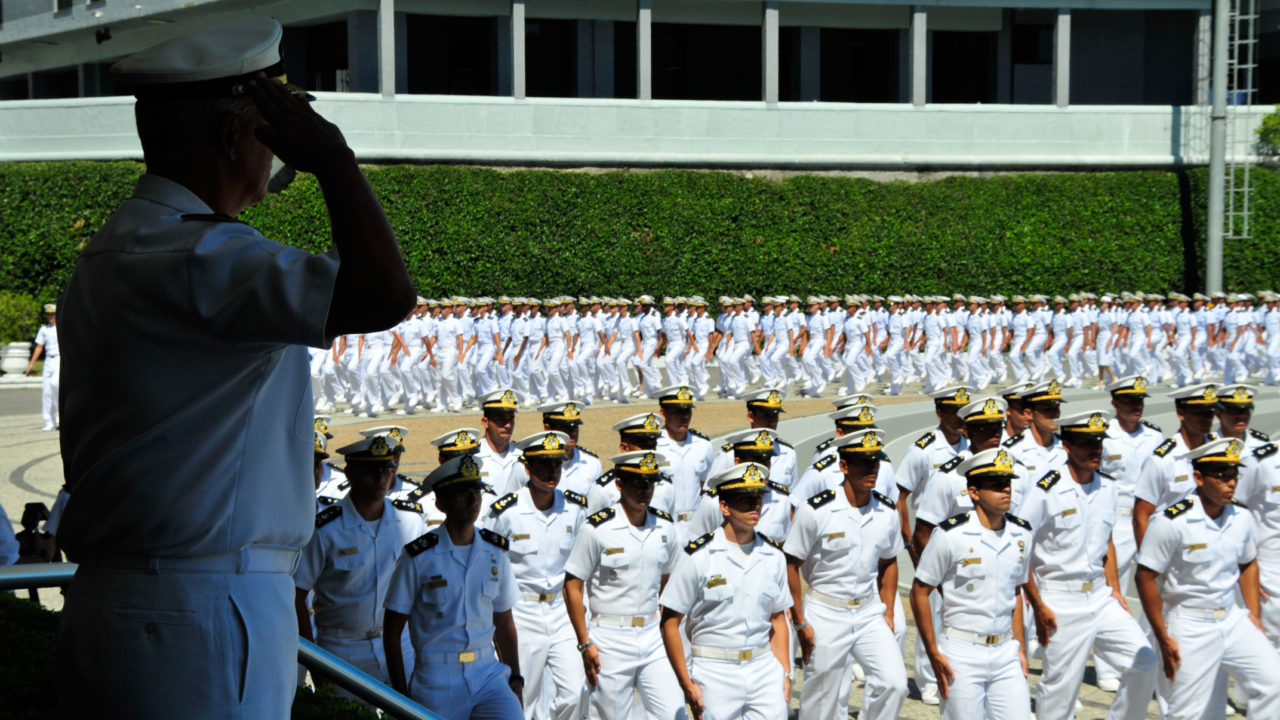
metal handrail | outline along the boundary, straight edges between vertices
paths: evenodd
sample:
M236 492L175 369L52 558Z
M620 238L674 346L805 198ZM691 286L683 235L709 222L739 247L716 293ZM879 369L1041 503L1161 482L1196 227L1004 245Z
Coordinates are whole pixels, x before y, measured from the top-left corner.
M299 637L298 661L318 676L322 676L344 690L373 705L393 717L405 720L443 720L441 717L315 644ZM72 562L26 564L0 567L0 591L70 585L78 566Z

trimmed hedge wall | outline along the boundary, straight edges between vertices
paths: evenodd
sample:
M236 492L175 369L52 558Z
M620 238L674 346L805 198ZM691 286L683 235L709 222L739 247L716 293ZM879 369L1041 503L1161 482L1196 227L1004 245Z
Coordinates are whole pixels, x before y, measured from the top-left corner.
M451 166L384 166L365 170L395 227L416 285L422 294L701 294L847 292L988 293L1200 289L1207 173L1203 170L1100 173L1012 174L986 178L958 177L915 183L804 175L777 181L724 172L677 171L584 173L547 170L503 171ZM0 288L31 294L43 303L54 298L69 276L77 251L129 192L141 166L134 162L0 164ZM1254 170L1254 239L1227 242L1225 282L1230 290L1255 290L1275 283L1280 222L1280 175L1269 169ZM327 218L315 178L303 175L287 190L248 210L242 217L269 237L320 252L328 246Z

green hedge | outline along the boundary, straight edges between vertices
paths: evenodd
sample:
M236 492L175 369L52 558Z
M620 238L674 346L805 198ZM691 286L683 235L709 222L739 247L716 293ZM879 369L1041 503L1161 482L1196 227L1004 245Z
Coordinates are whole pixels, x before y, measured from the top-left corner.
M1206 177L1205 170L1100 173L1010 174L987 178L959 177L910 184L802 174L778 181L724 172L675 171L629 172L502 171L452 166L385 166L366 170L371 183L387 209L421 294L704 294L797 292L1062 292L1081 289L1196 290L1201 285ZM0 164L0 287L52 300L67 279L77 250L129 191L141 167L135 163ZM1259 168L1254 171L1254 239L1227 244L1226 283L1230 290L1268 287L1277 276L1274 254L1280 229L1280 174ZM327 247L327 220L315 179L304 175L286 191L247 211L242 217L271 237L316 251Z

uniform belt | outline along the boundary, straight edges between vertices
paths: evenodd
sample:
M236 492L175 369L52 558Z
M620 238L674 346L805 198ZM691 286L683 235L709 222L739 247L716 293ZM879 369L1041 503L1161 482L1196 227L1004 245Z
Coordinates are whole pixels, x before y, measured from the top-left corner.
M231 552L209 555L185 557L164 557L158 556L103 554L83 563L92 569L105 569L144 572L151 574L184 573L279 573L292 574L296 568L299 557L298 549L284 546L254 545Z
M1043 589L1066 592L1090 592L1096 588L1101 587L1106 584L1101 578L1089 581L1052 581L1046 580L1037 582L1038 588Z
M1223 619L1229 614L1229 608L1203 608L1179 606L1170 610L1170 613L1185 616L1193 617L1202 619L1219 620Z
M619 627L644 627L652 623L656 623L659 617L658 612L646 615L621 615L599 614L593 615L593 619L597 624Z
M366 631L354 631L336 628L317 627L317 636L342 639L371 640L382 636L384 630L380 627Z
M737 662L745 662L768 654L771 649L769 645L751 649L726 649L694 645L692 649L692 656L710 659L725 660Z
M458 652L442 653L437 652L429 653L422 653L417 655L417 662L431 664L469 664L481 660L489 659L494 657L494 648L489 645L477 649Z
M816 601L827 606L839 609L857 608L868 603L875 597L875 593L870 593L861 597L853 599L847 599L823 593L810 588L807 594Z
M1133 512L1133 508L1129 507L1117 507L1117 514L1119 515L1132 516Z
M991 646L998 645L1012 638L1012 633L1010 632L999 634L982 634L951 628L945 628L943 634L950 638L975 644Z
M521 599L527 601L532 602L549 603L553 602L557 599L563 596L559 593L541 593L521 592Z

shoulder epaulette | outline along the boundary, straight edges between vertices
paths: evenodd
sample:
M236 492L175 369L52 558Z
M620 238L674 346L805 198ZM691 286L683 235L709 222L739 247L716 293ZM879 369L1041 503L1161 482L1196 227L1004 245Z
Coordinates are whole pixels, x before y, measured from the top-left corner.
M1254 450L1254 456L1259 459L1265 458L1275 454L1280 447L1275 443L1270 443L1259 447Z
M589 516L587 521L591 526L596 527L614 517L616 513L616 509L612 507L609 507Z
M713 498L718 497L719 488L710 488L702 491L702 494Z
M340 502L340 499L327 496L318 496L317 500L321 505L329 506L334 504Z
M777 441L777 444L790 448L794 449L793 445L779 438Z
M1176 441L1172 438L1170 438L1154 449L1153 454L1159 457L1163 457L1173 450L1176 445Z
M685 548L685 552L690 555L706 546L714 536L714 532L710 532L688 543Z
M944 472L949 472L955 469L958 465L962 463L964 459L963 456L956 456L939 466L939 471Z
M315 526L317 529L333 521L342 515L342 509L340 505L335 505L327 507L316 515Z
M767 480L766 483L769 489L777 493L784 495L789 495L789 489L785 486L772 480Z
M598 455L588 449L582 447L581 445L576 448L581 452L587 455L598 458Z
M823 457L813 464L813 468L820 471L825 469L836 461L836 456L832 454Z
M1005 516L1006 520L1026 530L1032 530L1031 526L1029 522L1016 516L1011 513L1006 513Z
M615 478L615 472L613 468L603 473L595 482L597 485L606 486L613 482Z
M1254 429L1249 429L1249 435L1255 439L1265 442L1270 442L1270 436Z
M1216 440L1220 437L1218 433L1214 432L1211 432L1206 435L1206 442Z
M665 472L660 471L659 476L658 482L665 482L672 483L674 482L671 475Z
M416 502L429 493L427 489L420 486L406 494L406 499Z
M771 546L779 550L782 550L782 544L776 540L762 533L757 532L756 535L761 538L762 541Z
M922 449L927 448L936 438L936 434L933 432L929 432L919 438L915 443L916 446Z
M817 445L815 449L818 453L824 451L830 447L834 440L834 438L828 438Z
M1048 491L1060 480L1061 476L1060 472L1055 470L1047 473L1035 484L1043 490Z
M1231 503L1236 506L1243 508L1247 508L1247 505L1241 501L1233 497Z
M518 498L517 493L509 493L491 504L491 508L495 515L499 515L514 506Z
M419 503L401 499L392 500L392 505L397 509L403 511L414 512L419 514L423 514L423 507Z
M1162 429L1158 426L1146 420L1141 420L1142 424L1149 428L1162 433Z
M832 490L828 489L809 498L807 501L810 506L816 509L834 500L837 494Z
M349 489L350 485L350 481L345 479L339 483L338 488L340 490L345 490Z
M721 447L721 452L728 452L732 451L732 443L724 443Z
M482 539L506 551L509 546L509 542L507 538L497 533L486 528L482 528L478 531Z
M674 522L672 516L666 511L650 506L648 509L648 513L669 522Z
M1026 430L1024 430L1015 435L1008 438L1000 444L1004 447L1012 447L1020 442L1024 439Z
M405 545L405 551L411 556L415 556L437 545L439 540L439 535L433 532L429 532L421 536Z
M1106 479L1111 481L1115 481L1115 478L1111 475L1105 472L1097 471L1099 476Z
M695 429L689 428L688 433L701 438L705 440L711 439L706 435Z
M970 513L966 512L952 517L942 522L940 526L944 531L948 531L960 526L968 522Z
M871 493L874 498L891 508L896 507L892 500L887 496L873 489Z
M1170 518L1174 518L1190 509L1193 505L1193 500L1190 498L1186 498L1181 501L1169 507L1164 511L1164 515Z
M582 507L586 507L587 503L587 499L582 495L573 491L566 490L562 491L567 501Z

